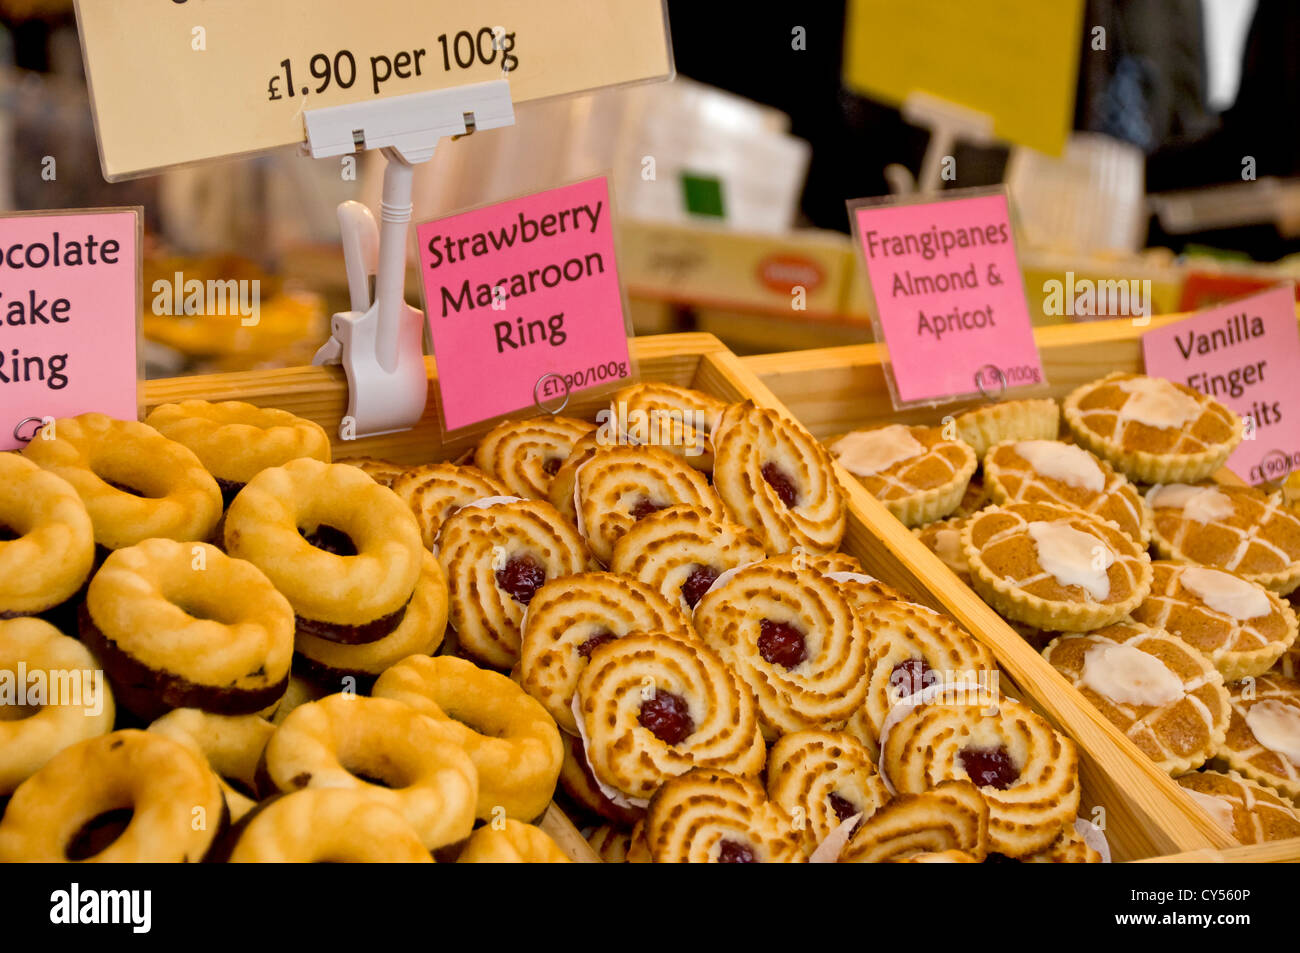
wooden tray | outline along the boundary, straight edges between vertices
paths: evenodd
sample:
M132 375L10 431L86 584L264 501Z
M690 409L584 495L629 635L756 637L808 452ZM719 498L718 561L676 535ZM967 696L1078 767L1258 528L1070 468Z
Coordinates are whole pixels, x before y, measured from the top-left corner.
M1130 860L1231 845L1231 841L1203 813L1186 810L1176 787L1108 723L1100 722L1082 698L1014 633L853 479L840 471L850 499L849 526L842 549L858 557L868 571L922 603L949 612L992 648L1003 670L1002 686L1038 709L1078 743L1081 758L1082 814L1087 817L1098 807L1103 809L1106 833L1116 860ZM238 399L280 408L319 422L333 437L346 404L346 385L339 369L314 367L150 381L145 389L147 406L189 398ZM693 387L727 400L752 399L757 404L788 413L759 377L715 338L705 334L680 334L637 339L633 349L643 378ZM408 463L454 458L471 444L470 438L440 446L435 364L427 358L431 397L424 419L412 431L334 444L337 455L370 455ZM558 809L552 809L549 829L573 855L592 855ZM564 413L593 418L600 400L575 401ZM846 403L865 392L859 383L839 389L837 400ZM822 352L810 352L833 367ZM782 355L786 360L801 360L803 355ZM885 395L881 413L889 406Z
M881 364L885 351L878 345L861 345L787 354L760 355L743 361L818 438L865 426L884 423L933 423L943 410L931 408L894 413ZM1181 315L1154 317L1149 325L1139 326L1130 320L1102 321L1034 329L1053 398L1062 398L1076 387L1115 371L1142 372L1141 337L1148 330L1180 319ZM981 629L993 645L1015 640L1004 648L1027 667L1022 671L1033 686L1053 694L1067 690L1104 732L1131 758L1146 761L1142 754L1073 689L937 558L921 559L928 583L939 592L945 607L966 624ZM1300 860L1300 839L1255 846L1236 846L1190 798L1180 796L1176 785L1148 762L1151 785L1215 845L1176 853L1179 862L1218 856L1217 848L1230 847L1223 859L1269 861L1281 858ZM1215 476L1220 482L1243 482L1226 469ZM910 558L916 546L899 537Z

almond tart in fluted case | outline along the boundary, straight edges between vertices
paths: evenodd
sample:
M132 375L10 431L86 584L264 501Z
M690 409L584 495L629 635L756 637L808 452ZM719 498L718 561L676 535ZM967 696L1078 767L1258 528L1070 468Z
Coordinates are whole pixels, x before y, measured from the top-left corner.
M1280 792L1294 803L1300 801L1300 682L1276 674L1268 674L1228 683L1232 714L1225 738L1217 751L1213 766L1237 771L1248 778Z
M830 454L895 516L908 527L915 527L949 515L962 501L979 461L970 446L958 439L946 439L942 427L895 425L855 431L828 442Z
M1059 671L1109 720L1128 736L1149 758L1173 775L1181 774L1203 765L1223 742L1230 716L1229 702L1222 675L1215 669L1213 662L1185 642L1160 629L1132 622L1122 622L1087 633L1063 634L1051 642L1041 654Z
M1280 796L1273 789L1244 777L1234 771L1223 772L1207 770L1186 774L1175 779L1193 801L1210 815L1222 828L1239 842L1248 845L1300 837L1300 815L1293 804Z
M1241 419L1222 403L1189 387L1160 378L1117 372L1075 389L1063 402L1064 419L1079 444L1106 460L1136 483L1194 482L1206 478L1223 465L1243 436Z
M1254 487L1172 484L1153 487L1146 496L1153 513L1153 545L1161 558L1204 565L1237 574L1284 596L1300 586L1300 512L1279 493L1268 494Z
M1013 503L988 508L973 516L962 532L963 549L971 569L971 580L976 592L1005 617L1048 631L1087 631L1118 621L1139 605L1149 592L1152 574L1148 553L1114 523L1076 509L1045 503Z

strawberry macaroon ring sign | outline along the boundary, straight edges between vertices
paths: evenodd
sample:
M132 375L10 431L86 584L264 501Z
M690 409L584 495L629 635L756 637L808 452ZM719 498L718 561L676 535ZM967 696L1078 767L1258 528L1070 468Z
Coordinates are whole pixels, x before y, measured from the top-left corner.
M578 391L616 389L637 375L627 344L631 333L617 266L608 180L602 176L455 214L417 227L421 283L438 370L445 430L460 431L504 415L534 407L557 414Z

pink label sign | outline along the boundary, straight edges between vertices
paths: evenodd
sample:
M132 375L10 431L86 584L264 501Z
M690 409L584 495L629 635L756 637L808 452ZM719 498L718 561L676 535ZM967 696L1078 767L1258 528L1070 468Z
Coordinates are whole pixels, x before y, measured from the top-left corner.
M1243 439L1226 464L1239 476L1253 484L1284 479L1289 472L1300 469L1300 342L1293 286L1285 285L1199 313L1184 320L1148 332L1142 337L1146 372L1188 386L1218 399L1243 417Z
M552 407L562 395L628 378L631 372L621 289L616 263L607 179L599 177L422 224L417 229L424 301L438 366L445 425L450 431L533 405L539 400Z
M1034 340L1004 194L996 194L898 205L876 205L855 208L855 223L875 304L875 317L888 349L896 389L895 404L942 400L981 393L996 397L1001 391L1043 383L1045 379Z
M53 213L0 218L0 410L0 451L22 447L14 429L27 418L61 418L95 410L122 419L137 420L138 406L137 346L139 269L137 257L138 210ZM19 431L29 438L40 424L30 421Z

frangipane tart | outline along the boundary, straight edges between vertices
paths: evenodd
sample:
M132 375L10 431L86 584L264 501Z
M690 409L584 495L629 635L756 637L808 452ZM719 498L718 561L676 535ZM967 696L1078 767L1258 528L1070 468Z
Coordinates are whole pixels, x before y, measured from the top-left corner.
M962 441L944 439L942 427L890 425L881 428L851 432L830 443L829 452L850 473L897 518L910 528L948 516L961 502L979 461L971 447Z
M759 775L767 758L752 694L716 652L695 638L673 633L633 633L595 648L580 677L574 703L574 715L583 738L586 756L594 777L611 800L642 806L664 781L698 767L716 768L743 775Z
M1155 486L1147 494L1146 500L1153 513L1153 544L1161 558L1196 563L1231 572L1258 583L1284 596L1300 586L1300 511L1284 502L1280 494L1269 495L1253 487L1172 484Z
M1158 560L1152 564L1153 580L1150 595L1132 613L1133 620L1166 630L1207 656L1228 680L1265 673L1297 639L1297 616L1287 603L1261 586L1224 571Z
M529 604L523 623L519 671L521 687L545 707L561 728L572 734L578 734L571 703L582 671L595 648L631 632L668 631L693 636L689 616L648 585L630 577L594 571L557 578L542 586Z
M877 772L871 755L863 745L847 733L810 730L783 735L770 749L767 767L767 791L769 799L777 803L793 818L809 852L822 843L844 822L855 816L869 817L892 797Z
M963 780L946 780L925 791L898 795L863 821L839 856L839 863L899 862L923 854L958 852L977 862L984 859L990 848L990 808L985 798L973 783Z
M751 400L728 406L712 436L715 449L714 484L732 518L754 531L769 554L794 552L797 547L808 553L830 553L838 548L847 524L846 503L829 454L801 425L769 408L758 408Z
M962 542L962 532L969 521L969 516L936 521L913 531L918 537L963 583L970 585L970 565L966 558Z
M985 482L995 502L1047 502L1078 508L1114 522L1137 542L1145 546L1150 539L1151 527L1150 515L1137 488L1109 465L1081 447L1054 440L1025 440L1000 443L991 448L983 461Z
M1222 466L1243 436L1240 418L1220 402L1191 388L1159 378L1119 372L1075 389L1064 401L1064 417L1072 433L1081 445L1108 461L1132 480L1139 483L1193 482L1204 479Z
M993 445L1010 440L1055 440L1060 431L1060 410L1055 400L1048 398L1005 401L977 408L958 415L955 419L957 436L972 447L980 461Z
M809 569L795 570L764 562L738 570L721 579L699 602L692 620L698 636L715 649L755 695L765 736L772 740L781 734L811 728L841 729L866 697L867 640L861 619L831 578Z
M1110 721L1123 731L1148 757L1173 775L1181 774L1204 764L1223 741L1231 713L1223 678L1208 658L1168 632L1137 623L1122 622L1083 634L1063 634L1050 643L1042 654Z
M970 481L960 503L951 514L951 518L962 518L972 515L990 504L992 500L981 476L977 473Z
M704 474L686 465L677 457L660 448L644 446L601 447L576 471L573 494L578 527L597 559L607 566L611 560L615 544L640 518L678 504L691 506L718 520L725 517L723 505Z
M1015 859L1040 851L1056 840L1065 825L1072 823L1079 806L1078 756L1073 742L1056 731L1046 721L1023 704L1006 697L991 697L977 692L960 699L958 691L937 692L936 701L911 707L900 705L882 737L880 771L897 792L919 794L947 780L967 780L978 786L989 806L990 848Z
M1237 771L1249 778L1279 791L1294 802L1300 797L1300 682L1277 675L1270 674L1242 679L1228 684L1232 708L1232 717L1223 743L1218 750L1215 763Z
M579 439L594 429L591 423L566 417L548 415L526 420L507 420L495 426L478 445L474 457L475 465L504 484L510 494L526 498L546 500L552 479Z
M918 605L905 602L885 602L863 608L859 613L868 638L867 691L865 703L850 721L851 728L874 751L890 710L901 700L934 685L971 681L996 692L998 678L996 664L990 651L950 618Z
M1005 617L1050 631L1088 631L1120 620L1140 604L1149 592L1151 580L1150 560L1145 550L1114 523L1079 510L1050 503L1012 503L984 510L972 518L963 531L963 547L971 569L971 582L977 593Z
M1236 772L1201 771L1176 778L1177 782L1194 802L1204 810L1228 833L1241 843L1247 845L1300 837L1300 816L1292 805L1269 788L1243 777Z
M645 837L654 863L787 863L807 861L793 819L778 805L768 799L759 781L712 770L696 769L665 783L653 796L646 816Z
M633 577L649 585L684 612L690 613L707 590L723 572L762 560L765 555L762 545L750 530L728 520L715 518L705 511L689 506L675 506L643 517L615 542L610 571Z

